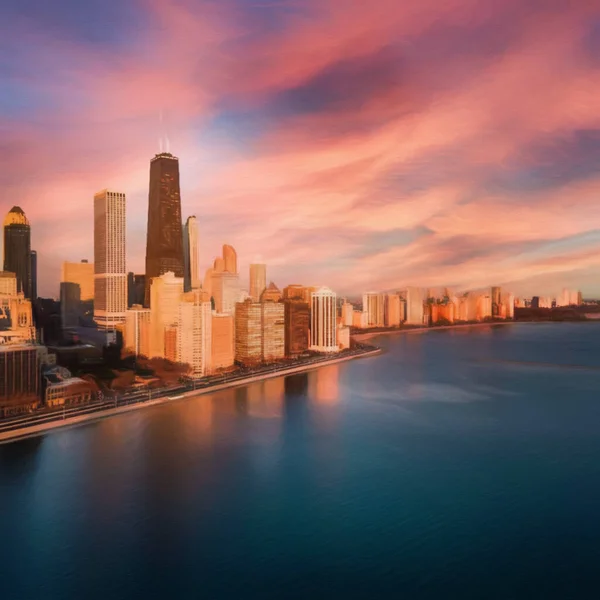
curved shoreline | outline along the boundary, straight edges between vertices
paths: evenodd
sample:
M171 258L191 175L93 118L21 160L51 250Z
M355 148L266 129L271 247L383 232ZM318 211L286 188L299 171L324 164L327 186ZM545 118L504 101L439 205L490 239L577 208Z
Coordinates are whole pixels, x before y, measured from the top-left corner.
M466 323L464 324L450 325L446 325L434 327L428 327L402 328L373 332L359 333L351 336L354 340L359 341L370 339L377 336L386 335L409 334L420 334L426 332L470 328L482 328L484 327L514 325L520 321L500 321L498 322ZM548 321L539 321L543 323Z
M317 362L250 376L246 378L180 393L174 399L164 396L151 400L129 404L92 413L78 415L64 419L60 419L36 425L26 426L22 428L4 432L0 432L0 445L42 435L47 432L62 428L69 428L114 416L143 408L186 400L190 398L208 394L231 388L239 387L267 379L296 374L347 361L377 355L383 351L379 348L375 348L364 352Z

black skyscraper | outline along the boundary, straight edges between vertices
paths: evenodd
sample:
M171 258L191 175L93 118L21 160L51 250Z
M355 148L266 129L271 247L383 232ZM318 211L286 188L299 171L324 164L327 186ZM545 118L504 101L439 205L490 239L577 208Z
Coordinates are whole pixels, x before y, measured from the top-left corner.
M178 159L169 153L160 153L153 158L150 165L150 178L146 257L145 304L149 307L150 297L150 280L172 270L176 277L183 277L184 273L183 244L181 211L179 169Z
M128 307L132 307L134 305L144 305L145 289L145 275L141 274L135 274L131 271L128 275Z
M31 298L34 303L37 298L37 252L33 250L30 253L30 261L31 283Z
M4 271L12 272L16 274L18 291L23 292L26 298L31 299L32 295L31 259L30 238L30 225L22 209L18 206L14 206L7 215L4 221Z

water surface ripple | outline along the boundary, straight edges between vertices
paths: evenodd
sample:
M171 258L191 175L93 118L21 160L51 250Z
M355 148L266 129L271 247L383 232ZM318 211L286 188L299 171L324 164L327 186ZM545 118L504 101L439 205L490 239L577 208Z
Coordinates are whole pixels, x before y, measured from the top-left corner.
M597 598L600 580L600 323L586 324L534 324L432 332L422 335L380 337L385 354L128 414L0 447L0 599L240 598L413 598L436 599Z

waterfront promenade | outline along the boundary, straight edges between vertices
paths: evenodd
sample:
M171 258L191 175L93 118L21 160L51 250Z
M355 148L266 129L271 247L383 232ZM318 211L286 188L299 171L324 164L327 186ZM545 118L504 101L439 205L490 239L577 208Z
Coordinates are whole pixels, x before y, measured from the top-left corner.
M270 378L299 373L350 360L375 355L381 352L381 349L372 347L344 351L341 355L332 355L314 357L291 365L271 365L249 373L230 373L209 381L198 380L169 387L134 391L118 394L109 399L103 399L89 404L38 412L7 419L0 420L0 444L40 435L55 428L70 427L150 406L154 406L244 385Z

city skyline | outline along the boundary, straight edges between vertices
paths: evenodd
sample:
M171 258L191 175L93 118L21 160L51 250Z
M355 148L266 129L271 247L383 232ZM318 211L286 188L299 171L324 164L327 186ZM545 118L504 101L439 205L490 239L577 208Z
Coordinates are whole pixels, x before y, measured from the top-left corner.
M402 285L472 288L501 284L521 295L557 293L564 287L581 289L585 297L600 297L598 211L599 116L592 101L600 87L597 59L600 35L594 24L595 3L583 1L565 11L560 3L508 1L484 13L473 1L423 2L409 10L386 0L346 9L333 0L320 2L274 3L270 10L238 2L184 4L143 2L133 8L69 6L69 10L9 8L15 24L2 43L14 60L3 76L9 91L0 106L10 164L0 177L10 201L22 207L32 224L32 246L38 250L39 295L57 297L61 263L92 256L90 235L79 224L91 221L93 192L106 187L122 190L128 196L128 271L144 273L148 160L160 149L158 138L168 134L172 151L180 158L182 215L197 215L201 250L200 273L204 272L224 240L231 240L241 258L238 270L245 278L250 263L268 263L270 278L277 282L324 283L341 295ZM61 166L64 155L70 156L68 170ZM23 38L34 42L20 48Z

